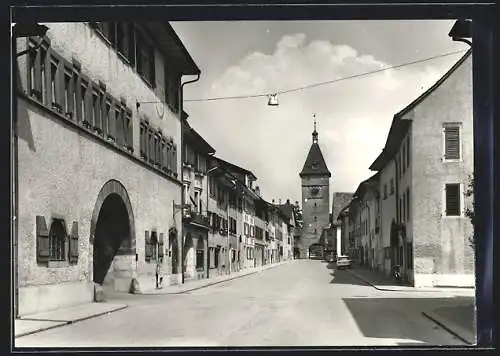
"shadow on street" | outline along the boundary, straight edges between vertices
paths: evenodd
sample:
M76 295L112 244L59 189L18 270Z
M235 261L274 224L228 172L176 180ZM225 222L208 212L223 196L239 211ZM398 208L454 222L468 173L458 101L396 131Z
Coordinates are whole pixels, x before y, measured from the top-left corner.
M403 328L399 326L412 320L406 321L404 313L400 313L397 309L411 308L412 311L422 311L439 308L443 308L452 304L462 306L460 315L456 315L454 322L466 329L472 331L474 328L474 297L461 297L449 298L352 298L343 298L343 300L357 324L358 327L365 337L373 338L396 339L408 339L415 340L415 343L401 343L397 345L404 346L415 345L420 342L432 345L433 341L428 337L419 335L420 339L416 339L416 333L411 328ZM383 317L378 317L374 320L374 310L377 310L377 315ZM435 329L439 328L436 324Z
M332 277L332 281L331 279L330 284L343 284L352 285L369 286L369 284L355 277L348 272L349 271L343 270L332 269L330 270L330 274Z

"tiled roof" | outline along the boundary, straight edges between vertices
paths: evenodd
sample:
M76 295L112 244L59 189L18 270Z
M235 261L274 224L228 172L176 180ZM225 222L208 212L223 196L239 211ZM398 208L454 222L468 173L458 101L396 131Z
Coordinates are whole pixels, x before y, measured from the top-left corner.
M193 146L199 150L204 153L211 154L216 152L214 148L193 128L189 124L187 120L187 113L183 112L182 128L183 132L183 140L189 144Z
M341 192L337 192L333 194L332 205L332 219L337 220L338 217L341 211L347 206L348 206L352 198L353 194L354 193Z
M286 217L290 220L294 217L294 206L291 204L280 204L282 205L278 205L278 207Z
M300 177L311 175L318 175L331 177L331 174L327 167L320 148L318 142L313 142L310 149L306 159L305 163L301 172L299 173Z
M235 170L239 173L244 173L242 174L250 175L252 178L257 179L257 177L250 171L234 164L224 160L219 157L214 157L214 160L218 161L222 164L226 166L230 169Z

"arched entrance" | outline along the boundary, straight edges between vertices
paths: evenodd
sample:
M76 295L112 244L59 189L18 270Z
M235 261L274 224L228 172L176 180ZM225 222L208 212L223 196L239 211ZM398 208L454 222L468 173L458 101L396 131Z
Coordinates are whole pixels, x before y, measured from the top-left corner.
M98 196L91 222L91 243L93 243L93 282L109 290L129 292L133 277L133 261L135 257L135 241L134 220L128 195L122 184L115 180L111 180L104 185Z

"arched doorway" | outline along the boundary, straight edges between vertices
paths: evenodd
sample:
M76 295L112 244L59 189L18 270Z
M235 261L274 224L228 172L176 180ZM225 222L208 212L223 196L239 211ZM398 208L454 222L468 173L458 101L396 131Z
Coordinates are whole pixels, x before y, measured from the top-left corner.
M133 216L129 197L123 185L117 181L111 180L104 185L98 196L91 222L91 243L93 243L93 282L109 290L118 291L129 291L133 277L133 265L132 261L135 257L135 237ZM115 278L115 271L119 272L121 278ZM119 261L116 256L120 256Z

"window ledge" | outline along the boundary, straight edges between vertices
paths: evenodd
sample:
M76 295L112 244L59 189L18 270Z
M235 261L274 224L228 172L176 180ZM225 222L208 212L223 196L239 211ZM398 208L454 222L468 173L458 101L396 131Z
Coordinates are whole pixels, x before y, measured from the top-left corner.
M107 140L102 136L95 133L92 129L88 129L76 122L69 119L64 115L59 113L55 110L50 108L27 95L27 94L20 90L18 93L20 97L31 103L49 114L54 118L56 118L66 124L71 126L80 132L83 132L101 144L130 159L136 163L173 182L179 185L183 184L176 176L175 171L173 174L176 178L173 177L164 172L160 169L138 157L133 154L133 148L128 149L123 146L119 146L115 143Z
M48 267L51 268L57 268L55 269L68 267L70 266L68 262L66 261L49 261L48 263Z

